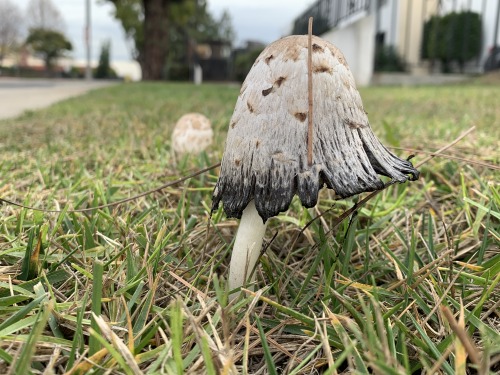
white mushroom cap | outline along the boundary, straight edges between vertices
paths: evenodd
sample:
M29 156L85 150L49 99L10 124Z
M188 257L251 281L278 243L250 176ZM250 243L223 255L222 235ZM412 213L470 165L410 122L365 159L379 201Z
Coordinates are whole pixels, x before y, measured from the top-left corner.
M308 97L308 72L307 67L308 35L285 37L269 45L258 57L243 84L231 119L219 178L213 194L213 209L217 208L221 199L228 217L240 218L243 210L251 200L255 200L255 205L264 222L269 218L287 209L295 193L305 207L313 207L317 202L319 190L325 185L342 197L348 197L362 192L378 190L384 186L378 175L387 176L398 182L417 179L419 174L409 161L400 159L388 151L372 132L351 72L342 53L333 44L313 35L312 44L313 99L313 163L309 165L307 159Z
M211 145L213 137L213 133L210 120L202 114L196 113L189 113L182 116L177 122L172 134L172 146L175 152L180 153L198 153L205 150L209 146Z

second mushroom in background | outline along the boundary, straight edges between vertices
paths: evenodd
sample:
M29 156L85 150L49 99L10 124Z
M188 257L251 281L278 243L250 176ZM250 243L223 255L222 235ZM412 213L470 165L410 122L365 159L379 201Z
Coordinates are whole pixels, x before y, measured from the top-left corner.
M210 120L205 116L199 113L189 113L182 116L177 122L172 134L172 149L178 154L195 153L199 153L203 151L212 144L213 137L213 133Z
M334 45L318 37L312 36L313 122L313 148L312 163L308 164L307 147L308 107L308 39L307 35L284 37L269 45L259 56L243 83L229 127L220 175L213 193L212 211L216 209L221 201L227 217L241 218L231 259L229 279L230 290L241 287L247 280L257 261L268 219L288 209L294 195L298 195L304 207L312 207L317 204L319 190L324 186L335 191L338 196L345 198L361 193L381 189L384 185L378 175L386 176L399 183L418 179L419 173L410 162L399 158L386 149L373 133L352 75L343 55Z

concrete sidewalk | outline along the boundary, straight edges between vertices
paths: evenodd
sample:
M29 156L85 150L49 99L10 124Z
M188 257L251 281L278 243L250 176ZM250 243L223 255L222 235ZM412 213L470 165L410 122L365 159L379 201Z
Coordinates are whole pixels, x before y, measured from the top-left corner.
M4 119L17 116L28 110L34 110L46 107L57 102L65 99L83 94L93 89L104 87L119 83L118 81L92 81L88 82L83 80L41 79L25 79L0 77L0 119Z

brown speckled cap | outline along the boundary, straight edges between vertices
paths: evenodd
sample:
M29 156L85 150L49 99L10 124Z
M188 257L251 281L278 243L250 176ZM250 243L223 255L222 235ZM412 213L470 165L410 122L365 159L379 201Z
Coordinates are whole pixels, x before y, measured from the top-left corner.
M251 200L255 200L256 209L264 221L287 209L296 193L305 207L312 207L317 203L319 190L325 185L343 198L363 192L381 189L383 184L378 175L384 175L400 183L418 178L419 173L409 161L400 159L385 148L372 132L351 72L341 52L333 44L313 35L312 44L313 98L313 164L309 165L307 159L308 98L307 35L286 37L272 43L260 54L243 83L229 127L220 175L213 193L213 210L217 209L221 199L226 216L240 218L243 210Z

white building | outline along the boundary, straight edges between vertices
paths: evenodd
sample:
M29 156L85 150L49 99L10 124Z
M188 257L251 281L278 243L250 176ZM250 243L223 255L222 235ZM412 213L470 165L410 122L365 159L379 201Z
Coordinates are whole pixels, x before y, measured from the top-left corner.
M421 57L423 25L432 15L443 15L453 11L458 12L468 10L481 14L483 27L481 52L479 58L469 62L467 67L469 71L480 71L491 47L500 44L500 29L497 25L499 14L500 1L496 0L318 0L307 9L294 22L292 34L307 34L307 20L310 16L314 16L314 33L336 45L344 53L358 85L367 85L371 82L373 74L376 39L385 46L393 46L404 61L409 73L423 73L428 71L428 65ZM496 39L494 35L495 29L497 33Z

